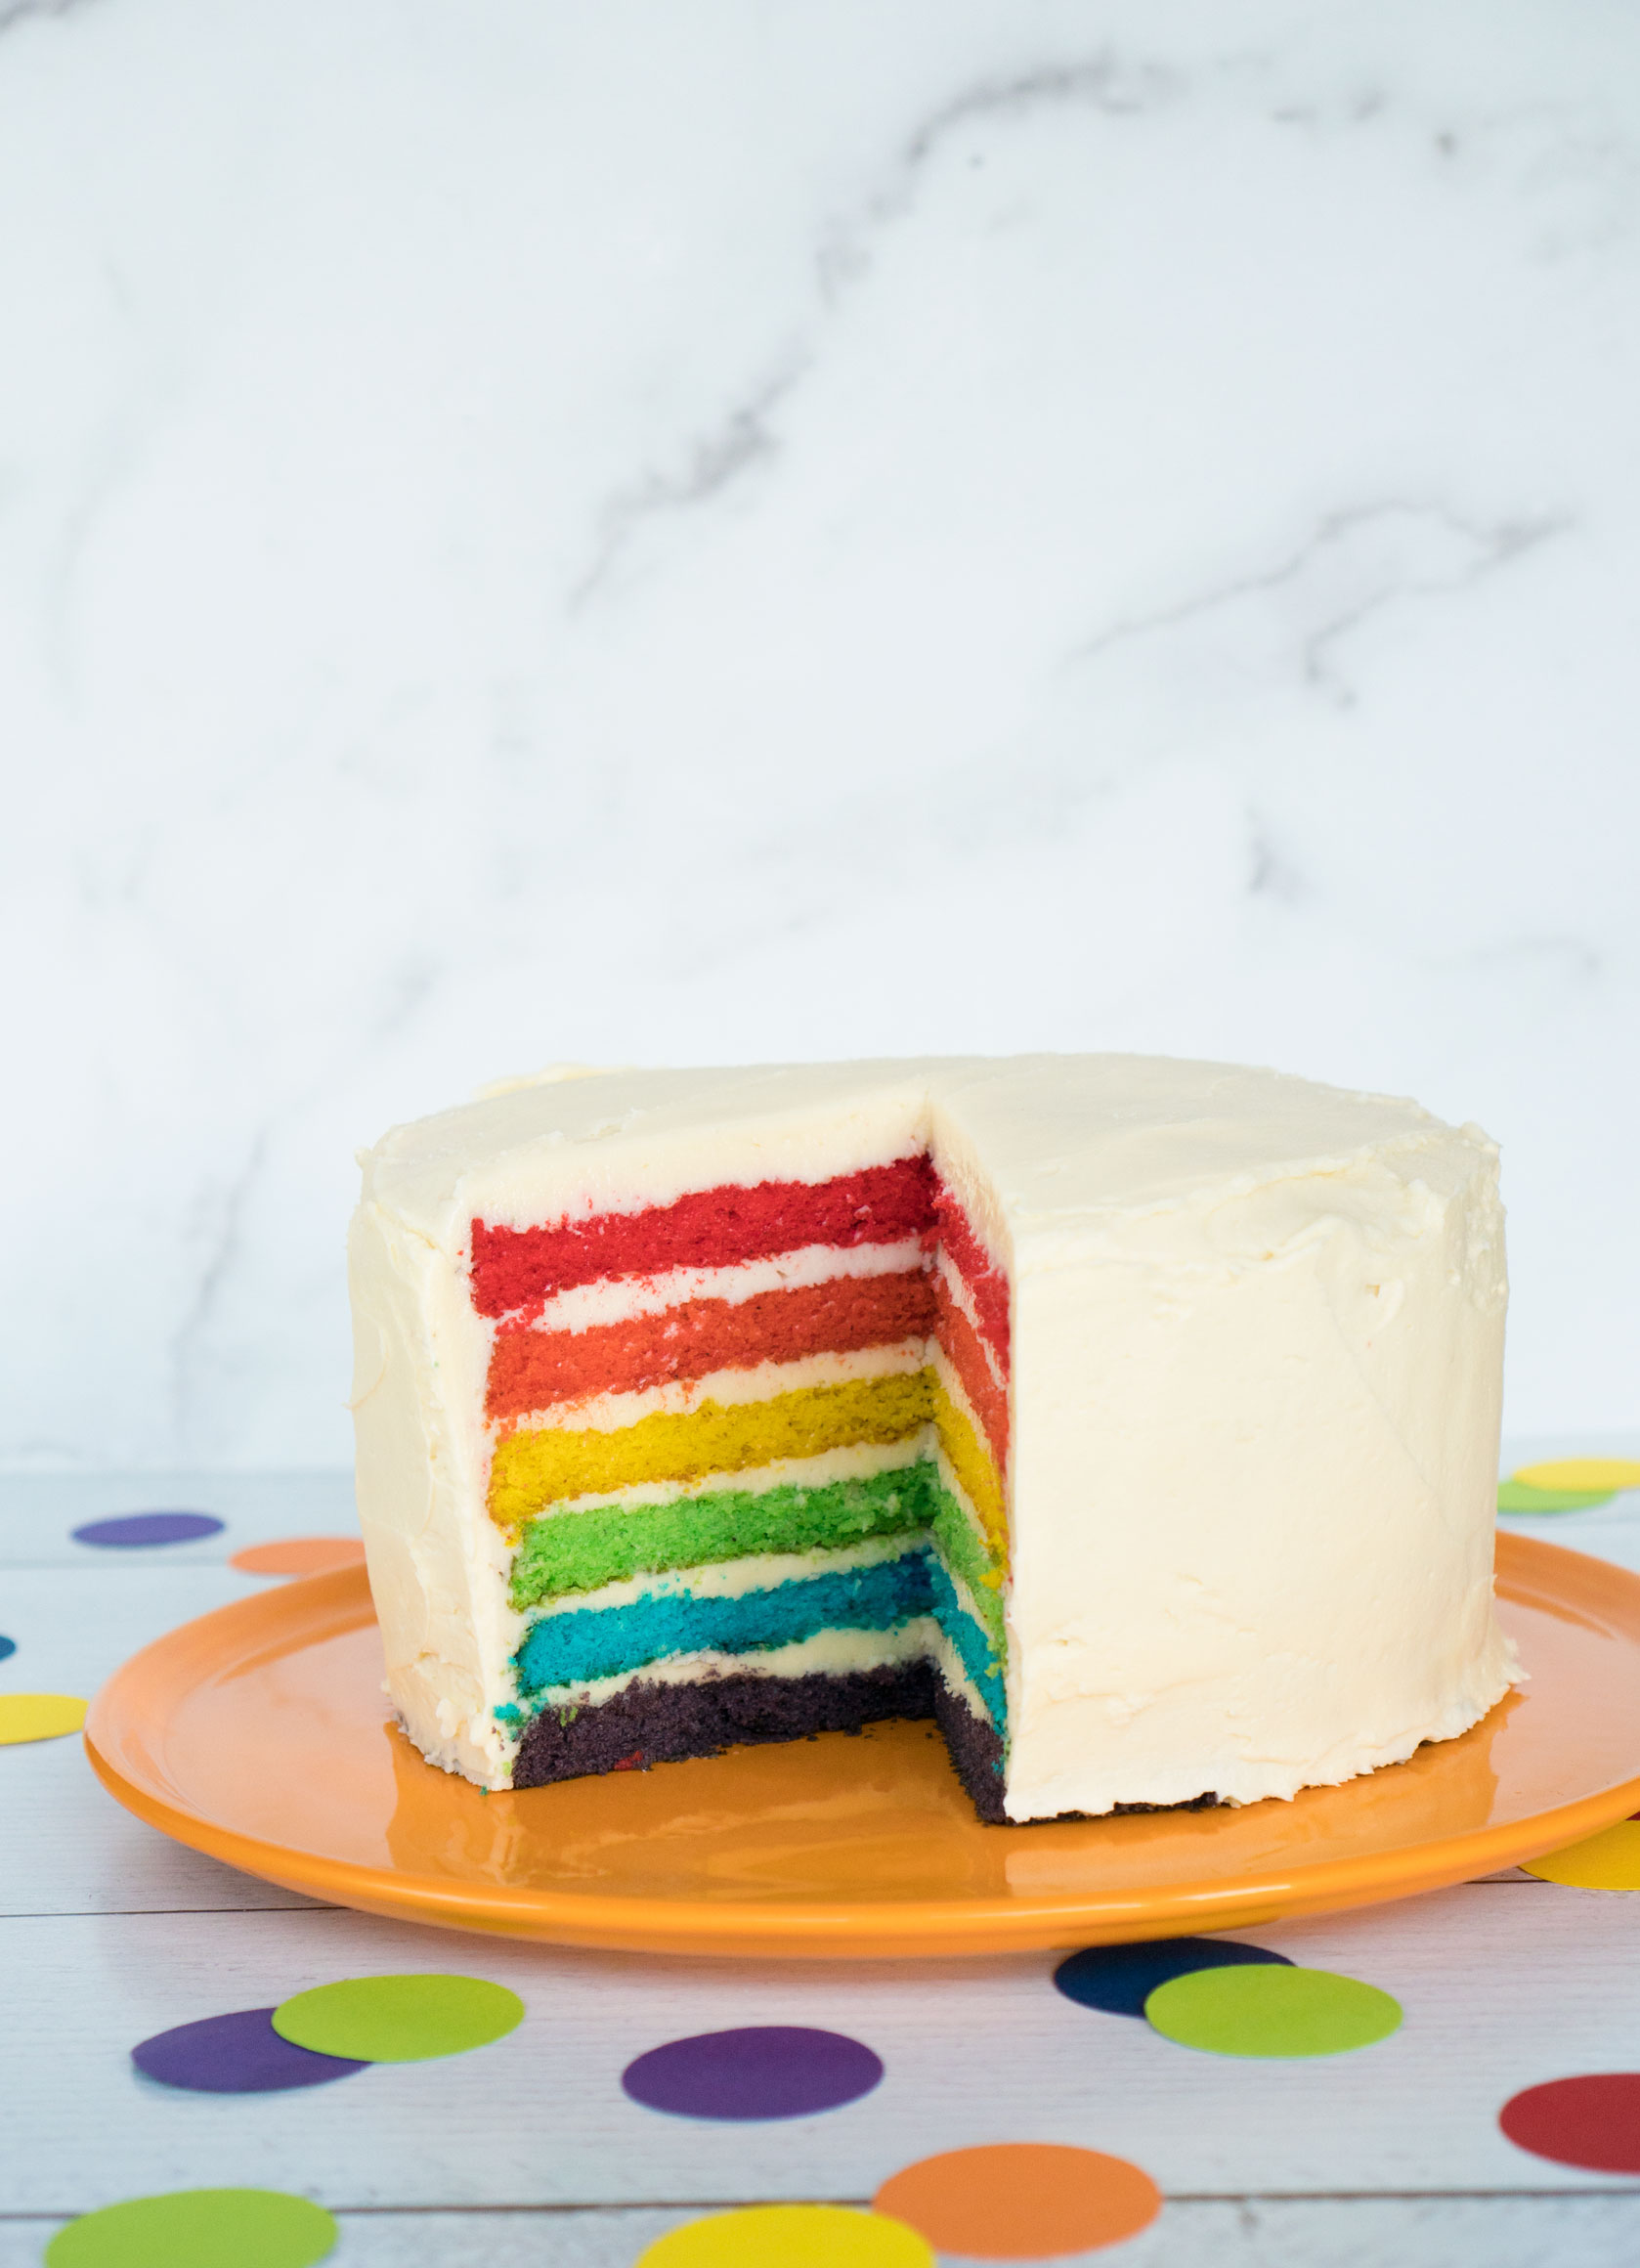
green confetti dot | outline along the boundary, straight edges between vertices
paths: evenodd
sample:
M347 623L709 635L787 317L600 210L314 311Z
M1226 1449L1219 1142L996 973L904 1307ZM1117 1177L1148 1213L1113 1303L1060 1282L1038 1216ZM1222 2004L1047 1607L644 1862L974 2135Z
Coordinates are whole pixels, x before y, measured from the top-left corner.
M426 2060L461 2053L491 2043L514 2029L524 2015L523 2003L511 1990L483 1980L444 1974L372 1976L338 1982L294 1994L274 2010L273 2029L294 2044L324 2054L363 2061L393 2063Z
M1391 1995L1359 1981L1321 1970L1267 1965L1212 1968L1180 1976L1157 1986L1147 1997L1144 2012L1154 2028L1176 2043L1219 2054L1249 2057L1306 2057L1334 2054L1370 2044L1396 2031L1402 2020L1401 2006Z
M1554 1513L1590 1508L1611 1502L1616 1492L1611 1490L1555 1489L1539 1487L1517 1480L1509 1480L1498 1484L1497 1506L1500 1512L1520 1514Z
M305 2198L263 2189L203 2189L138 2198L96 2210L69 2223L51 2240L43 2255L48 2268L309 2268L328 2255L337 2242L338 2229L330 2214Z

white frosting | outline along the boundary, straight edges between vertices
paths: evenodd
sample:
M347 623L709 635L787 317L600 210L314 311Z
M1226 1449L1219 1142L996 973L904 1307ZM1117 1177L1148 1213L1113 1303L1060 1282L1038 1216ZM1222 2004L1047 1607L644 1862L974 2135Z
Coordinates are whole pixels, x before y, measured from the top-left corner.
M353 1241L361 1507L394 1697L423 1748L492 1785L505 1784L509 1746L492 1721L522 1626L505 1602L506 1546L484 1510L489 1437L481 1414L489 1330L467 1301L465 1250L472 1218L517 1226L668 1201L693 1188L768 1179L818 1180L929 1147L1012 1287L1014 1317L1008 1811L1015 1819L1217 1793L1243 1802L1347 1777L1466 1728L1518 1674L1491 1613L1491 1557L1505 1285L1495 1150L1477 1129L1449 1129L1410 1103L1328 1089L1265 1071L1125 1057L1042 1057L729 1070L620 1072L518 1089L394 1132L367 1158Z

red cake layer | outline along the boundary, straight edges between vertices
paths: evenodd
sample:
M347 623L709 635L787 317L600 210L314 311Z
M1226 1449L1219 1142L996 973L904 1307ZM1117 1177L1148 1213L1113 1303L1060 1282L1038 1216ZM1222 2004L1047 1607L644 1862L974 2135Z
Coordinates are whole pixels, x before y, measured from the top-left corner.
M936 1181L928 1157L919 1155L817 1184L768 1181L753 1186L726 1185L686 1195L669 1205L523 1230L472 1222L472 1298L479 1313L495 1318L538 1310L548 1296L578 1286L625 1275L654 1275L679 1268L724 1268L816 1244L844 1246L892 1242L928 1231L934 1224Z
M497 1331L490 1363L486 1404L488 1417L499 1420L603 1393L633 1392L728 1369L751 1368L764 1362L791 1362L815 1353L843 1353L931 1335L935 1329L935 1284L921 1269L868 1278L840 1278L812 1287L774 1290L734 1303L718 1298L693 1299L658 1314L571 1332L513 1326Z
M1006 1275L993 1267L987 1251L976 1237L959 1201L941 1181L934 1181L934 1222L926 1242L938 1243L955 1266L973 1300L982 1330L997 1353L1006 1377L1010 1363L1011 1322L1010 1288Z
M728 1267L819 1243L844 1247L921 1236L927 1249L941 1245L970 1291L982 1332L1007 1375L1010 1340L1010 1294L1006 1275L995 1269L955 1196L939 1180L926 1155L814 1184L770 1181L754 1186L726 1185L683 1197L669 1205L520 1231L472 1222L473 1305L485 1316L531 1318L552 1294L586 1283L631 1275L657 1275L679 1267Z

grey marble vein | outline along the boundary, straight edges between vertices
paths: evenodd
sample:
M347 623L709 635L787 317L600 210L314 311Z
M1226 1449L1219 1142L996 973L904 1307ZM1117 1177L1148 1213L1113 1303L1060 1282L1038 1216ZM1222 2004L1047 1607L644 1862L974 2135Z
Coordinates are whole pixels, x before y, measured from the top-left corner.
M1521 517L1482 525L1443 504L1394 502L1340 509L1323 515L1315 532L1275 563L1146 614L1121 620L1090 636L1073 657L1080 662L1096 661L1129 640L1155 637L1263 593L1298 593L1305 622L1297 629L1295 662L1304 685L1345 707L1359 697L1343 675L1335 650L1356 629L1391 603L1465 589L1566 530L1572 523L1564 516Z
M574 615L598 593L640 527L656 515L674 513L716 499L777 455L778 441L773 425L774 414L800 381L808 365L807 355L792 356L776 373L756 384L745 398L733 404L715 426L685 444L681 468L673 472L649 471L603 505L591 560L568 591L567 610Z

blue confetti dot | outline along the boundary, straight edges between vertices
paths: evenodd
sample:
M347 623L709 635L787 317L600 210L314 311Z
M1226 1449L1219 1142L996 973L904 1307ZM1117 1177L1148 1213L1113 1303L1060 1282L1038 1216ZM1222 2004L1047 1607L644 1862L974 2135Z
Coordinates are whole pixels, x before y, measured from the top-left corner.
M225 1522L214 1516L196 1511L153 1510L105 1519L84 1524L72 1530L73 1539L95 1548L145 1548L194 1540L222 1532Z
M1062 1961L1054 1972L1054 1984L1062 1994L1079 2004L1112 2014L1144 2019L1145 2001L1152 1989L1175 1978L1214 1967L1254 1964L1292 1966L1287 1956L1249 1943L1218 1938L1187 1937L1175 1939L1085 1948Z
M0 1660L6 1659L17 1650L16 1641L5 1636L0 1636Z

